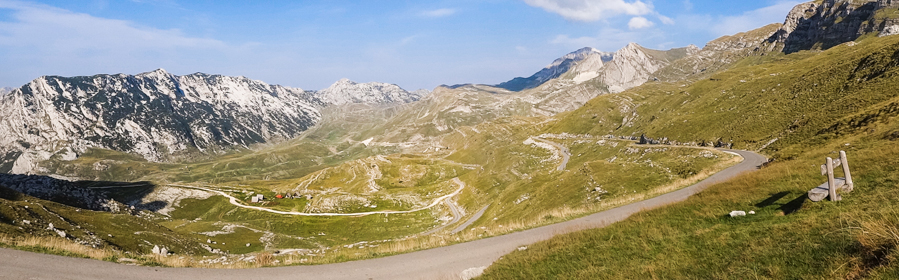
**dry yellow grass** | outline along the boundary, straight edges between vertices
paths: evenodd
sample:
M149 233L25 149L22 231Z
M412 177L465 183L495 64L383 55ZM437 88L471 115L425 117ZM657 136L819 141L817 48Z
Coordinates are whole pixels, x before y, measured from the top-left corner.
M114 251L106 249L100 249L78 244L63 238L55 237L20 236L13 236L2 234L0 237L0 243L10 245L14 247L30 247L54 250L68 253L74 256L83 256L101 260L116 255Z

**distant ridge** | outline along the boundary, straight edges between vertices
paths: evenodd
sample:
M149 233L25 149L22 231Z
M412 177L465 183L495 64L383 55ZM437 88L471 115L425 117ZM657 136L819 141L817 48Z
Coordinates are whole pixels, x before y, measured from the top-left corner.
M591 47L586 47L570 53L557 59L547 66L533 75L526 78L522 77L518 77L506 82L501 83L495 86L501 88L513 91L519 91L536 87L552 79L557 78L568 71L577 63L585 60L591 57L598 57L601 63L612 61L614 57L614 53L602 52Z

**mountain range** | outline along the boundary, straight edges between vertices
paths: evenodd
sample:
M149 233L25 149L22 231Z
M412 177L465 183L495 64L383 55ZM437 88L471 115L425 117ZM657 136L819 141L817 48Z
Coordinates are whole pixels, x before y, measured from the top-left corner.
M318 92L268 84L243 77L231 77L199 73L179 76L160 70L134 75L98 75L86 77L41 77L20 88L0 90L0 164L0 172L26 173L38 171L38 163L55 156L68 160L91 148L109 149L137 154L150 161L170 161L195 158L199 155L214 155L236 149L294 138L321 121L323 108L353 104L407 105L392 108L390 114L374 113L387 117L376 129L356 135L406 141L428 139L459 127L508 116L549 116L576 109L599 95L624 91L651 81L674 81L704 78L748 56L777 52L790 53L802 50L820 50L874 34L882 36L899 33L897 4L887 0L871 1L862 3L828 0L799 4L787 16L785 22L713 40L701 49L693 45L663 51L651 49L632 43L615 52L602 52L589 46L564 55L529 77L520 77L495 85L472 85L440 86L432 93L426 90L409 92L396 85L383 83L356 83L345 78ZM380 110L385 106L376 106L365 110Z
M407 92L395 85L379 83L358 83L342 80L319 92L268 84L243 77L232 77L199 73L181 76L159 70L133 75L98 75L86 77L68 77L49 76L41 77L0 97L0 172L31 173L39 162L55 155L70 159L90 148L110 149L137 154L150 161L168 161L203 154L218 154L236 148L247 148L254 144L290 139L314 125L321 119L321 107L352 102L381 103L412 102L426 95L426 91Z

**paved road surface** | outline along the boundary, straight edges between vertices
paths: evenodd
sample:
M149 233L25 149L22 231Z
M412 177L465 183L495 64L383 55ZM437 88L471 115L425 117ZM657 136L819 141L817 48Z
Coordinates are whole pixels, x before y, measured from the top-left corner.
M430 235L437 232L450 225L456 223L461 220L461 216L460 210L456 207L454 203L449 200L444 200L443 203L448 207L451 212L453 219L446 223L433 229L419 235Z
M502 256L521 246L548 239L556 235L588 228L602 227L627 218L632 214L681 201L715 183L727 180L743 172L754 170L766 160L763 156L748 151L732 151L744 157L744 161L692 186L647 200L634 203L566 222L500 236L455 245L382 258L325 265L232 270L201 269L195 268L158 268L130 266L94 260L71 258L5 249L0 249L0 279L192 279L237 279L241 280L260 279L458 279L458 275L465 269L489 265Z
M554 142L541 138L532 138L534 139L541 142L554 146L555 148L559 150L559 152L563 159L557 169L559 171L564 171L570 159L571 154L570 153L569 149L558 143Z
M489 205L485 206L477 212L470 218L464 223L455 228L454 230L449 233L454 234L455 234L465 229L476 221L483 215L490 205L488 204Z

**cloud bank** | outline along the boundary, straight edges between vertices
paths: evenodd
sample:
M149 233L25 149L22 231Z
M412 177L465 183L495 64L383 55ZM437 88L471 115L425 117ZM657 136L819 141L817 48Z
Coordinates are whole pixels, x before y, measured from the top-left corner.
M651 4L644 3L640 0L629 2L622 0L523 0L529 5L541 8L549 12L558 14L569 20L588 22L595 21L618 15L624 15L639 16L653 13L653 8Z

